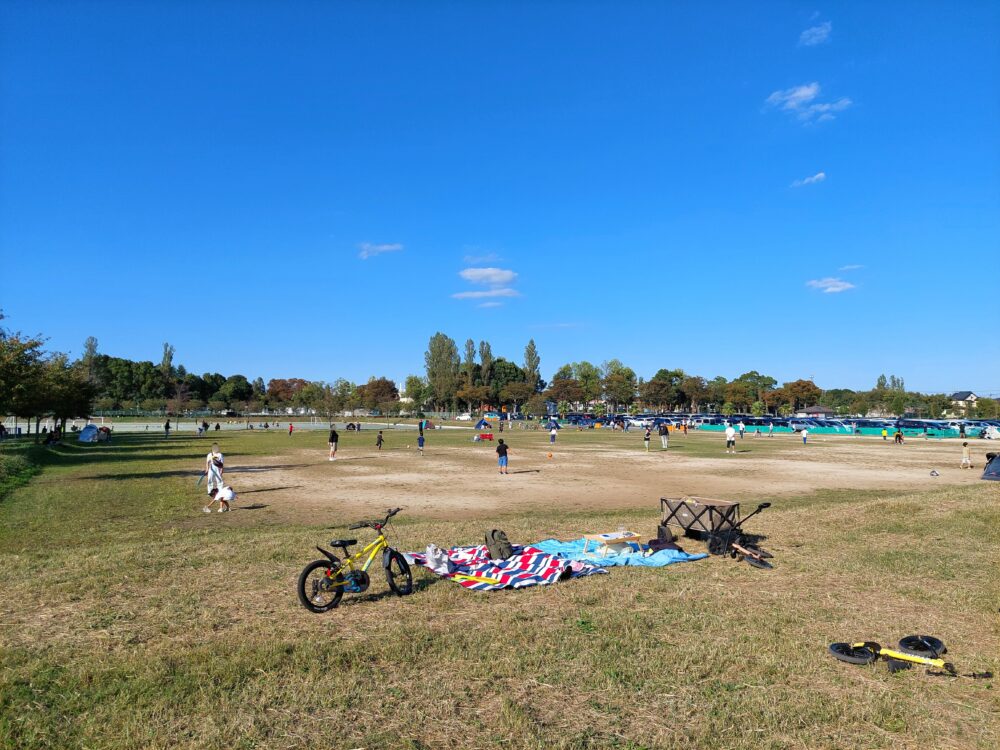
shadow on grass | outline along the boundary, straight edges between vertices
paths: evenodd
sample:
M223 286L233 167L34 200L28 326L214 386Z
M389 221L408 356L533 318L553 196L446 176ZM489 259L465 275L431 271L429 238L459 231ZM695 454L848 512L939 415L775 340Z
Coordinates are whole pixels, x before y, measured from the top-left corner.
M256 503L251 505L245 506L233 506L233 510L254 510L263 509L269 507L269 504Z
M187 469L173 470L149 472L131 472L115 474L100 474L87 477L87 479L106 480L153 479L176 477L187 477L194 481L203 473ZM265 467L251 467L227 469L225 475L247 473L261 473L278 469L297 468L306 464L282 464ZM281 487L272 489L286 489ZM259 492L268 490L255 490Z
M304 487L304 485L291 485L287 486L282 486L248 490L241 491L238 495L244 495L249 494L275 491L293 489L298 489Z
M359 595L346 594L344 598L338 606L338 608L342 608L345 604L358 605L368 603L377 602L384 599L397 597L397 595L389 589L385 589L374 593L367 593ZM445 579L435 576L421 577L413 579L413 592L407 596L413 596L444 580Z

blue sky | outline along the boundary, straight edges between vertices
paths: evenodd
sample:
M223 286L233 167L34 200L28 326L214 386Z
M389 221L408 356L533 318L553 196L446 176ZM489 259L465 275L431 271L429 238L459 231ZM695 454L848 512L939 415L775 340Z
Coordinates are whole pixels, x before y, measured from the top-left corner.
M0 5L0 300L11 327L49 335L51 347L78 354L90 334L107 354L157 360L164 340L190 370L329 380L421 372L427 340L436 331L490 341L496 353L519 361L528 338L537 341L545 378L566 361L620 358L646 378L661 366L728 378L754 368L783 380L813 376L821 387L869 388L881 372L900 374L913 389L1000 392L1000 348L987 329L1000 323L996 272L1000 248L1000 5L993 3L625 3L515 2L492 3L8 2Z

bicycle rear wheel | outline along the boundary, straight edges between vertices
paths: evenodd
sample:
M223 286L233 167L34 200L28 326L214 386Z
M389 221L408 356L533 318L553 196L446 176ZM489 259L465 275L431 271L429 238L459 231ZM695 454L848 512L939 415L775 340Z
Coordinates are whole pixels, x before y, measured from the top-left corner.
M855 647L848 643L834 643L829 646L830 653L837 659L844 662L859 665L865 665L873 663L878 658L878 654L871 648L867 646Z
M390 589L399 596L404 596L412 593L413 587L411 570L404 557L397 550L389 550L384 561L384 567L387 580Z
M910 635L899 640L899 650L903 652L918 656L932 658L937 658L946 653L947 649L942 641L936 637L924 635Z
M334 572L338 570L340 563L327 560L316 560L305 567L299 577L297 587L298 598L304 607L314 613L324 613L336 607L343 596L345 582L341 574Z

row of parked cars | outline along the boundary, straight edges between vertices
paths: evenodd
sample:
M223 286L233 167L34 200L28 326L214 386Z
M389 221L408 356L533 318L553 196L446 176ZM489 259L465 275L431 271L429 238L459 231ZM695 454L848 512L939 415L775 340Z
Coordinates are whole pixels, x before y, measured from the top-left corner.
M926 431L929 435L949 430L960 431L963 425L967 434L973 436L979 434L989 437L1000 431L1000 420L941 420L844 418L838 419L781 417L744 415L698 414L642 414L636 415L622 414L600 417L584 413L571 413L566 415L565 421L572 425L588 428L615 423L641 428L654 428L664 423L677 428L685 423L695 428L705 425L736 425L742 422L749 431L767 427L786 428L796 431L804 429L829 428L847 434L854 433L856 428L883 429L894 431L898 428L909 430Z

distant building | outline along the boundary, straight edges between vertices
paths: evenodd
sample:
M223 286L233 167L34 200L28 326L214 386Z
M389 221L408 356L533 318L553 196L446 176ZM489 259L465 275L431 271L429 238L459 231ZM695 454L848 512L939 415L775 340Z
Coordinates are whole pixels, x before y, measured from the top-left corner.
M978 397L972 391L959 391L950 395L951 405L951 410L956 413L960 412L963 414L967 413L969 409L975 407Z
M831 408L819 405L804 408L796 412L795 416L801 418L807 418L811 417L818 418L833 418L836 414L835 410Z

